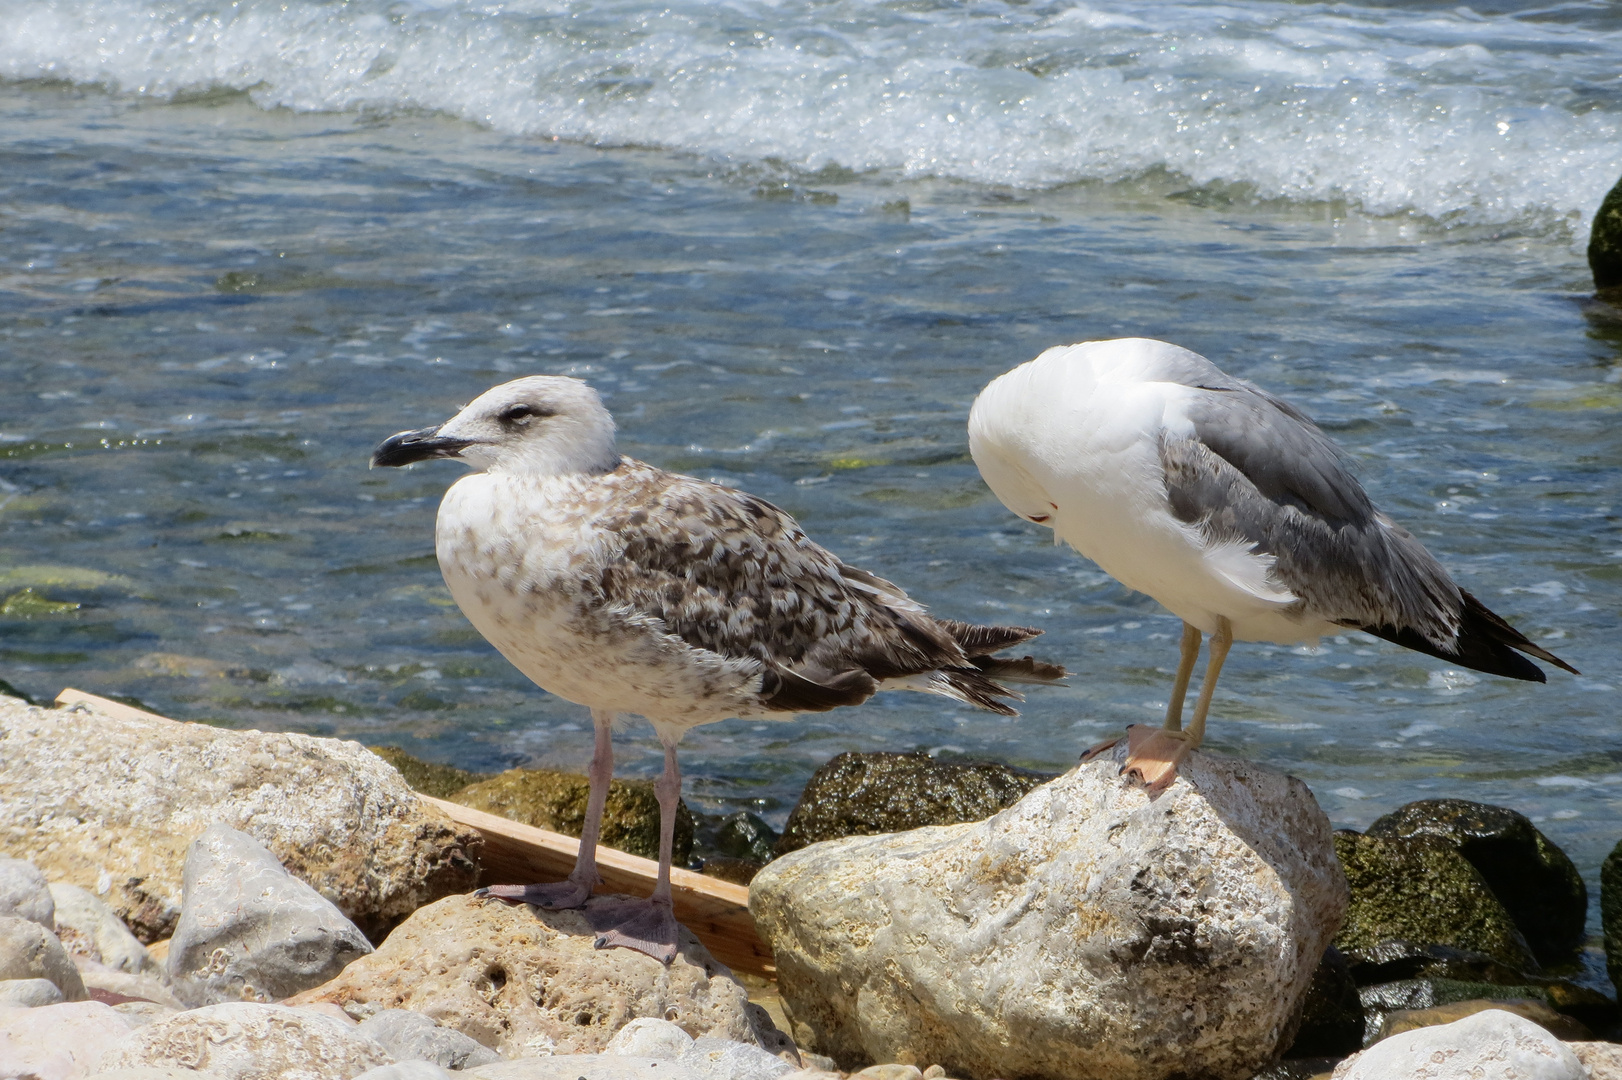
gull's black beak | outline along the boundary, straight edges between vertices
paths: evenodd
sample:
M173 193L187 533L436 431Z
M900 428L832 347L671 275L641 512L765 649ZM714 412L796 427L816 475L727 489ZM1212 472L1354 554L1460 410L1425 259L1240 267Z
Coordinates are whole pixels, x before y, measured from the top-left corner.
M401 432L388 438L375 449L370 460L370 466L397 467L433 458L454 457L471 444L471 440L442 437L437 434L439 429L435 427Z

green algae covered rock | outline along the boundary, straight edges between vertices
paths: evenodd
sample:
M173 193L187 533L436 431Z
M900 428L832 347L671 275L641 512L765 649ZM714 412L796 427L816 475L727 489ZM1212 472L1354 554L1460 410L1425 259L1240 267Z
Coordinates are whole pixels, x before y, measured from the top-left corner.
M1606 195L1594 218L1587 255L1597 291L1601 296L1622 294L1622 179Z
M1450 844L1473 865L1518 927L1537 960L1546 965L1570 960L1584 941L1588 897L1586 886L1573 862L1523 815L1508 808L1457 799L1434 799L1410 803L1375 821L1367 830L1367 836L1394 837L1430 836Z
M1535 971L1539 968L1517 925L1474 866L1451 843L1431 836L1393 837L1338 831L1333 839L1351 890L1351 902L1347 917L1334 944L1356 964L1361 961L1385 959L1382 947L1391 942L1446 946L1481 954L1516 971Z
M367 748L394 767L410 788L421 793L440 798L448 798L456 792L472 784L488 778L490 774L484 774L418 759L399 747L389 746L373 746Z
M818 842L845 837L894 833L928 826L983 821L1054 777L996 763L940 762L923 753L854 752L837 755L818 770L808 782L775 847L779 856Z
M549 770L511 769L464 788L447 797L452 801L527 824L576 837L581 836L588 797L588 782L586 776ZM612 781L605 807L600 840L603 845L646 858L658 859L660 813L652 781ZM685 865L692 852L695 820L684 802L678 804L673 851L673 865Z
M1603 940L1609 974L1614 985L1622 989L1622 842L1619 842L1602 863L1600 874L1600 900Z

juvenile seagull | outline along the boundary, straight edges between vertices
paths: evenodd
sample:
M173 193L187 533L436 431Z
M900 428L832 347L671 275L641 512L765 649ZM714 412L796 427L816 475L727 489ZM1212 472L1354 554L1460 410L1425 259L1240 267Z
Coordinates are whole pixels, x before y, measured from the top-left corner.
M1154 598L1184 621L1181 656L1163 727L1131 726L1124 770L1156 793L1173 783L1178 763L1201 742L1218 674L1234 639L1296 643L1352 627L1460 666L1541 683L1545 673L1518 653L1527 653L1575 673L1575 669L1522 635L1457 585L1413 535L1376 509L1343 462L1339 449L1303 413L1251 383L1227 375L1197 353L1164 342L1133 337L1054 348L989 383L970 409L970 453L993 492L1014 514L1048 527L1121 583ZM1182 707L1204 633L1211 636L1209 661L1190 727L1182 731Z
M535 376L496 386L439 427L402 432L384 441L372 455L373 466L399 466L431 458L456 458L475 470L452 486L439 506L435 549L445 581L467 619L516 667L545 690L591 709L596 736L586 816L576 865L564 883L489 887L487 895L554 908L581 907L599 882L594 855L612 768L611 729L617 716L636 713L650 720L664 748L664 771L655 788L661 811L659 877L651 897L630 903L596 945L633 947L668 964L678 945L669 876L680 779L675 748L688 728L731 718L778 720L862 702L882 688L931 692L1008 716L1015 712L1000 699L1020 697L994 679L1048 683L1065 675L1058 666L990 655L1040 634L1035 628L978 626L933 618L896 585L853 567L811 541L788 514L754 496L624 458L616 451L614 422L591 386L570 377Z

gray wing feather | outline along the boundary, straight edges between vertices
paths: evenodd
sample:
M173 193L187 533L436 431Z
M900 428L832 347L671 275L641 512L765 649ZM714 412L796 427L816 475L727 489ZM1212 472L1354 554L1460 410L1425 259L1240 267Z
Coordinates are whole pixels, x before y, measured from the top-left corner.
M1208 386L1189 411L1195 429L1194 438L1162 437L1160 454L1173 513L1217 541L1241 541L1274 558L1274 575L1313 616L1348 625L1409 628L1440 646L1456 641L1462 603L1458 589L1442 567L1411 534L1378 512L1345 464L1337 447L1306 417L1287 404L1237 379Z

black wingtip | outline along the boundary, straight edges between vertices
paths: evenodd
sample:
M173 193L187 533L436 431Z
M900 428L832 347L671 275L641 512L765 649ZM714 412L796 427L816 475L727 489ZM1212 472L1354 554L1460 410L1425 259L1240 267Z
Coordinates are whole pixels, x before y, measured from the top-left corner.
M1544 660L1574 675L1580 674L1574 667L1524 636L1467 591L1459 590L1463 602L1459 632L1451 651L1432 642L1412 629L1388 626L1358 626L1364 632L1460 666L1500 676L1538 683L1547 683L1546 673L1522 653Z

